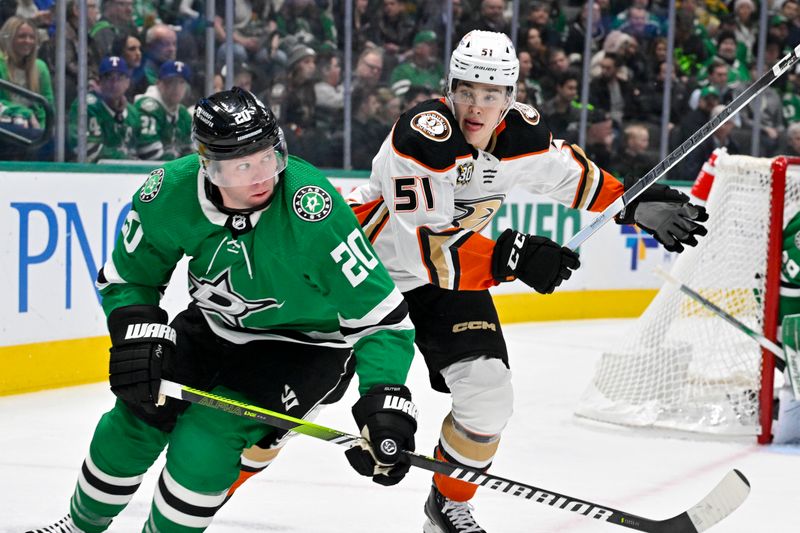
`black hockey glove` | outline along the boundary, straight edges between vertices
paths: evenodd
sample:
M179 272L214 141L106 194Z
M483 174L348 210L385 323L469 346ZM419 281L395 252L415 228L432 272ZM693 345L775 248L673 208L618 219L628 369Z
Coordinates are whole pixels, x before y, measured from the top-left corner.
M167 313L158 307L149 305L133 305L114 309L107 320L112 342L110 354L109 378L112 392L125 402L133 407L138 407L149 413L155 413L160 383L163 360L175 353L176 331L167 324Z
M684 245L696 246L698 242L695 236L703 236L707 234L707 230L701 223L708 220L708 215L704 207L689 203L689 197L681 192L661 184L654 184L631 203L617 216L617 222L623 224L636 224L651 235L669 251L681 253L684 249Z
M356 422L361 431L361 435L370 443L352 447L344 453L351 465L359 474L370 477L378 484L388 486L396 484L403 478L410 468L409 458L401 450L414 451L415 447L414 434L417 428L417 409L411 400L411 394L408 388L402 385L375 385L353 405L352 411Z
M542 294L552 293L561 282L571 277L572 272L580 266L579 255L545 237L524 234L507 228L496 241L492 258L492 275L497 282L510 281L515 277Z

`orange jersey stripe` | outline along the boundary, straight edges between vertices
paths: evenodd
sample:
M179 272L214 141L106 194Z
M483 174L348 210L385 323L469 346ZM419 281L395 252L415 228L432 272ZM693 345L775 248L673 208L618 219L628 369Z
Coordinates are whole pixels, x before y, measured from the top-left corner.
M495 242L477 233L470 232L467 237L455 245L460 269L457 290L482 290L487 289L498 284L492 276L492 258Z
M379 204L383 202L383 198L379 196L379 198L368 203L362 204L351 205L351 208L356 216L358 220L359 224L363 226L364 223L373 211Z
M613 175L601 169L603 180L602 185L596 193L595 198L589 206L589 211L601 212L624 193L624 187Z

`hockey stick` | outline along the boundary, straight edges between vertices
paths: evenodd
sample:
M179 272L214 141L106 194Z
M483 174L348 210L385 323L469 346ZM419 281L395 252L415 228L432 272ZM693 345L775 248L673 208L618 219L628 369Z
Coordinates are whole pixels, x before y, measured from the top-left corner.
M413 466L504 493L508 495L528 499L539 503L580 514L587 517L636 530L657 533L695 533L705 531L726 517L741 505L748 495L750 488L749 483L741 472L733 470L700 502L685 512L666 520L653 520L515 481L444 462L414 452L404 451ZM160 396L166 396L224 411L234 415L255 419L275 427L307 435L348 448L358 445L363 439L357 436L259 407L223 397L166 380L161 380Z
M778 370L782 372L788 365L791 384L795 399L800 399L800 376L797 371L800 364L798 352L790 347L786 349L786 345L780 345L767 338L762 334L752 329L668 273L659 267L655 271L667 281L675 285L685 294L712 311L733 326L752 338L761 346L776 356L775 365Z
M669 170L715 131L733 115L739 111L793 66L800 58L800 44L795 49L780 60L769 70L732 101L715 117L710 120L634 184L610 205L601 212L589 225L582 228L564 246L574 251L587 239L607 223L626 206L659 179L663 177Z

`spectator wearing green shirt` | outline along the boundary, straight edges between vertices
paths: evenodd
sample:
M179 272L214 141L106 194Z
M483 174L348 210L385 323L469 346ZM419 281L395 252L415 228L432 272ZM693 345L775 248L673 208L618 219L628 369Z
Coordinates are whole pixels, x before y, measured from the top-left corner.
M136 108L126 100L125 94L130 84L130 72L124 59L118 56L106 56L99 65L99 89L89 93L86 98L87 114L87 162L96 162L102 159L136 159L137 140L140 128L139 114ZM71 105L69 123L69 139L71 147L76 148L78 137L77 119L78 111L78 100Z
M181 104L191 80L191 72L189 66L180 61L169 60L161 65L156 84L149 86L145 93L136 97L135 105L141 122L137 151L140 158L147 160L173 160L192 152L191 137L191 127L192 119L186 107Z
M390 75L390 84L396 93L403 88L411 86L422 86L438 92L443 87L444 71L443 66L436 53L437 47L437 34L430 30L422 30L417 33L413 40L412 54L407 60L396 67Z
M29 20L16 16L11 16L0 29L0 78L41 95L52 105L54 101L53 91L50 73L45 62L37 58L39 43L35 26ZM44 107L10 91L0 89L0 103L5 110L5 116L12 110L17 124L32 128L45 128L45 111Z

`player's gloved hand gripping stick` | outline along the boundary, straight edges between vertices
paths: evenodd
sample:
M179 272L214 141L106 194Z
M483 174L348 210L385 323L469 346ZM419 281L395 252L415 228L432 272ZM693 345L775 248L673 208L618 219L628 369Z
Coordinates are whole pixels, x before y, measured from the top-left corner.
M578 499L549 490L434 459L408 450L400 450L410 465L503 493L579 514L585 517L640 531L659 533L696 533L705 531L729 515L741 505L747 497L750 489L748 481L738 470L731 470L717 486L698 503L686 511L666 520L655 520L635 515L585 500ZM225 411L230 414L255 419L278 428L303 434L340 445L349 449L370 447L364 438L319 425L303 420L162 379L160 391L162 397L170 397Z

